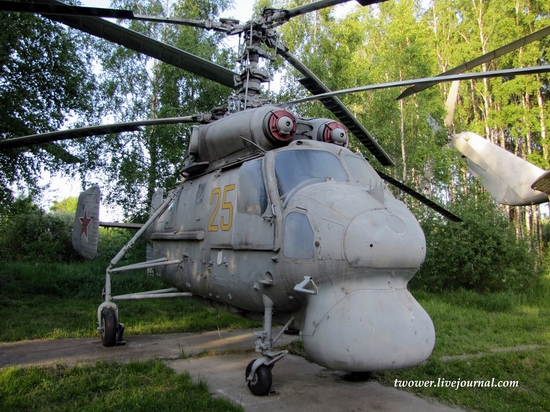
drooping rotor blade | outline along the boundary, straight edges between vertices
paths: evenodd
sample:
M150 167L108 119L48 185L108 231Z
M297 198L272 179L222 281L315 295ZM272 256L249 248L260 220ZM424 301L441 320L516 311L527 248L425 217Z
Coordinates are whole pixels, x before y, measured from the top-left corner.
M458 93L459 89L460 81L454 80L451 85L446 103L447 116L445 118L444 123L446 128L450 129L453 123L454 115L455 110L458 99Z
M33 13L44 15L58 15L88 17L95 17L121 19L128 20L149 21L153 22L177 24L196 27L228 33L239 22L232 19L225 19L221 21L185 19L167 17L149 16L137 14L130 10L90 7L74 6L62 4L54 4L34 3L10 1L0 1L0 10L8 12Z
M0 1L0 11L11 12L43 14L70 15L79 16L98 17L122 19L131 19L133 16L133 12L129 10L125 10L76 6L66 5L62 3L58 4L52 4L12 1Z
M443 76L461 73L467 70L470 70L484 63L488 62L501 56L542 38L550 34L550 25L540 30L515 41L485 54L477 58L463 64L438 75L439 76ZM438 83L434 82L432 83L427 83L416 85L407 89L397 98L398 100L419 92Z
M279 107L284 108L301 103L332 97L345 94L406 86L414 84L437 83L459 80L464 80L484 78L501 77L520 75L524 75L550 72L550 65L545 65L522 68L497 70L493 71L471 73L433 77L383 83L358 87L323 93L318 95L306 97L283 103L278 104Z
M109 125L103 125L80 128L33 135L24 136L0 141L0 150L3 150L33 145L56 141L74 139L92 136L133 131L139 131L142 127L154 125L187 123L191 122L198 123L204 121L200 114L192 116L170 118L154 119L132 122L120 123Z
M541 176L537 179L533 183L531 186L532 189L537 190L546 194L550 196L550 171L547 171Z
M333 6L349 2L351 0L321 0L315 2L294 7L290 9L284 11L284 15L283 17L285 20L296 16L323 9L324 8ZM365 6L383 2L388 0L356 0L361 6Z
M238 74L226 68L172 46L168 45L136 32L97 17L45 14L47 18L115 43L151 57L214 81L230 88L235 88L234 76ZM66 5L56 0L40 0L49 5Z
M376 171L382 179L398 188L411 196L440 214L450 220L456 222L462 222L462 219L437 204L418 192L402 183L378 170L375 169Z
M353 115L345 105L337 97L329 97L324 99L319 99L325 106L329 110L359 139L383 166L393 166L394 162L373 137L357 119ZM287 49L277 48L277 53L283 57L295 68L303 74L306 78L299 80L310 92L317 95L331 91L319 78L304 65L291 53Z

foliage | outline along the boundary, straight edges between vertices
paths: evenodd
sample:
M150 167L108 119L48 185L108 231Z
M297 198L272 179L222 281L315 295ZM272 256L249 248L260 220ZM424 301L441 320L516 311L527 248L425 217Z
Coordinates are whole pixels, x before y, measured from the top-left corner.
M102 63L100 86L105 98L103 105L106 114L118 121L132 121L152 118L186 116L206 112L225 103L230 89L162 62L103 41L97 41L96 47L98 58ZM141 132L121 134L100 139L88 139L82 155L89 163L81 165L80 170L86 181L95 176L88 169L97 167L104 173L97 177L106 195L105 202L118 204L131 213L134 221L143 221L155 188L172 189L180 178L179 174L185 155L190 126L183 125L163 125L147 127ZM227 66L232 64L231 52L220 44L222 36L205 31L179 25L159 25L151 23L133 21L128 24L130 29L217 63ZM213 19L231 3L226 0L164 3L159 1L120 0L113 2L112 6L127 9L139 9L140 13L188 19Z
M87 365L70 368L60 365L44 368L5 368L0 371L0 410L72 411L76 410L85 411L153 410L174 411L242 411L241 407L236 406L226 399L216 398L209 392L205 381L193 382L188 373L178 375L158 359L145 362L131 362L126 365L113 363L99 362L94 365Z
M78 197L69 197L58 201L54 201L50 209L51 212L61 212L70 213L74 215L76 211L78 201Z
M43 263L82 261L82 259L74 249L72 245L72 229L78 199L74 197L69 197L58 202L54 202L48 214L38 207L28 198L16 200L5 214L0 222L0 260L7 261L19 261ZM115 228L105 228L101 227L99 236L98 253L98 258L109 259L115 256L134 234L134 230ZM123 259L134 262L145 260L146 242L141 237L126 254Z
M421 224L425 233L427 246L426 259L419 272L411 281L411 287L434 291L461 289L471 289L480 292L491 292L507 290L519 291L524 290L540 277L536 267L538 257L536 252L531 251L528 242L516 238L516 232L508 220L484 192L470 192L461 194L460 202L453 207L453 212L463 219L464 223L455 223L436 218L424 220Z
M65 262L81 260L73 249L71 240L72 218L53 214L47 214L32 203L29 198L17 200L8 212L0 222L0 260L9 261L50 262Z
M343 18L336 18L329 9L295 19L281 27L285 43L330 89L341 89L361 85L436 75L548 25L549 14L544 2L521 1L515 2L444 0L425 2L409 0L397 0L373 6L359 7ZM402 100L395 101L401 90L395 89L340 96L352 112L376 138L397 165L382 171L433 198L443 206L463 201L457 194L461 185L467 184L465 164L446 147L448 134L468 130L476 132L544 168L549 166L547 126L548 98L548 74L461 82L458 105L451 130L440 130L446 113L444 105L451 84L444 83ZM527 45L477 69L485 70L544 64L547 60L549 42L545 39ZM537 235L537 210L533 219L528 218L530 208L509 208L519 237ZM283 88L285 98L291 99L304 93L295 80L301 75L291 71ZM326 116L327 112L317 103L298 107L298 111L309 116ZM404 201L423 219L427 213L405 197ZM366 156L372 158L353 137L350 143L352 150L361 149ZM303 2L289 1L289 6Z
M27 14L9 13L0 13L0 25L3 29L0 33L0 138L3 139L56 130L65 125L69 117L85 116L92 119L94 112L94 99L95 87L94 78L85 55L87 49L83 41L85 37L79 33L67 29L44 18ZM74 169L75 157L63 149L67 145L51 143L38 147L11 150L0 153L0 207L7 207L13 200L11 185L17 182L20 186L25 184L32 193L39 190L37 183L43 169L68 172Z
M100 227L98 249L98 253L97 257L101 259L112 259L122 248L135 234L135 230L116 228L106 228ZM124 259L133 262L140 262L145 260L146 247L147 243L143 238L139 238L128 252L125 254Z
M486 196L480 193L480 183L467 178L465 163L447 146L447 131L441 129L445 115L444 103L450 85L442 84L396 102L400 89L391 89L340 97L395 161L396 167L383 171L449 208L467 222L460 225L442 221L424 206L399 193L394 193L410 207L425 228L428 245L426 263L412 282L413 286L434 290L465 288L483 291L524 288L537 276L534 266L537 257L522 240L526 234L536 236L536 215L532 225L524 229L526 208L511 208L516 230ZM430 76L454 67L533 31L547 24L549 15L539 3L525 2L515 3L454 1L421 2L410 0L396 0L371 7L357 8L344 18L336 18L327 10L292 21L282 27L285 42L332 90L367 84ZM547 76L542 75L462 83L454 130L448 132L472 130L506 146L517 154L536 159L544 167L545 103L540 104L536 94L547 92ZM546 54L547 43L531 44L486 66L482 70L539 64ZM318 103L298 108L303 114L310 116L327 116ZM296 81L290 75L284 90L287 96L297 95ZM351 149L359 149L368 157L373 157L352 137Z

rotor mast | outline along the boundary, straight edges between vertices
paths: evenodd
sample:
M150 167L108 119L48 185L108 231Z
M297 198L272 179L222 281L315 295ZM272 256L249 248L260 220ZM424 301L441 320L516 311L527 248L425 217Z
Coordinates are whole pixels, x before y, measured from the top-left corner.
M273 55L268 52L264 46L277 50L278 47L284 47L279 35L274 28L276 24L281 18L285 14L286 10L267 8L263 10L262 16L243 24L242 29L244 47L241 48L237 62L241 64L243 68L242 72L239 76L235 76L235 81L236 91L233 98L238 102L237 111L252 108L260 107L271 102L269 97L262 96L261 84L273 80L267 69L260 67L260 59L264 59L270 62L275 60L275 52Z

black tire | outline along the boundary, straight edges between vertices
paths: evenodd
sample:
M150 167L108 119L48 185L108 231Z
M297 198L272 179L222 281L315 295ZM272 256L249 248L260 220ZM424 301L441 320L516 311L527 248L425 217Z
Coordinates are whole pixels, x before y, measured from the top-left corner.
M111 347L116 345L117 321L115 311L111 308L106 308L102 310L101 317L101 337L103 346L107 347Z
M271 389L272 381L272 375L271 368L265 365L261 365L261 366L257 368L252 381L247 381L248 387L253 394L257 396L264 396L269 394ZM247 378L251 372L252 366L255 361L256 360L252 360L247 366L246 371L245 378Z

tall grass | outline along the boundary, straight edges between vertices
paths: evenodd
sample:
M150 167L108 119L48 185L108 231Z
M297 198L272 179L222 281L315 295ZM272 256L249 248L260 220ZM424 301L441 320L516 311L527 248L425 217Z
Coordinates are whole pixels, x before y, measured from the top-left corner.
M0 341L13 341L45 338L49 339L85 337L96 336L97 321L96 314L97 308L101 303L107 263L101 260L76 264L56 264L12 263L4 262L0 267L0 308L2 315L0 319ZM220 312L185 298L152 300L126 301L119 303L121 322L127 326L126 334L140 334L182 332L195 332L220 328L232 329L258 327L257 323L224 312ZM116 274L113 278L113 290L118 294L157 289L165 287L158 277L143 273L126 273Z

